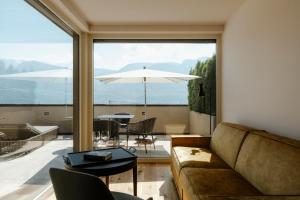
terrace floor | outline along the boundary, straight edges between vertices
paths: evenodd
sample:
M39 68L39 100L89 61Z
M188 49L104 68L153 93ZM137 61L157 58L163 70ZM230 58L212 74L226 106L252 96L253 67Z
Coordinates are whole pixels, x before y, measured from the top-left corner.
M129 148L132 147L137 151L133 152L138 156L139 159L165 159L169 159L170 155L170 136L166 135L156 135L155 148L155 150L153 145L148 144L147 147L147 153L146 153L144 145L138 145L135 140L136 136L131 136L129 137L128 146ZM95 147L104 148L107 146L111 146L113 143L112 141L106 142L108 143L104 143L101 141L99 142L94 144ZM126 148L127 148L126 136L124 135L120 135L120 139L119 146Z
M22 200L33 199L48 186L50 182L50 178L48 174L49 168L52 167L63 168L64 164L61 157L64 154L72 151L72 146L73 144L72 137L68 136L58 136L57 139L49 142L43 146L23 156L10 160L0 162L0 186L0 200L11 200L15 199Z
M60 156L72 151L72 147L73 143L72 136L67 136L60 136L55 140L49 142L38 149L18 158L6 161L0 162L0 200L24 200L41 199L36 197L51 189L51 182L48 173L50 167L64 168L63 160ZM139 181L144 179L145 183L139 183L139 187L148 192L143 194L154 194L158 193L146 189L152 184L154 188L158 189L164 186L164 182L168 182L166 187L175 187L174 185L170 185L170 172L169 165L162 165L162 169L166 173L161 175L163 177L157 177L157 180L153 179L150 174L155 173L160 166L145 164L139 164ZM156 147L155 151L152 145L147 145L148 152L146 155L143 145L138 146L135 142L135 137L131 136L129 142L129 146L133 146L137 149L136 154L138 157L143 159L160 158L169 159L170 151L170 140L169 136L157 136ZM130 193L132 189L129 183L128 176L128 172L111 177L111 190L126 192ZM121 136L120 142L121 146L126 146L125 136ZM153 199L175 199L173 198L162 198L158 197ZM147 166L152 166L153 168L148 172ZM145 171L141 178L140 171ZM154 176L160 176L159 174ZM163 194L162 196L167 196Z

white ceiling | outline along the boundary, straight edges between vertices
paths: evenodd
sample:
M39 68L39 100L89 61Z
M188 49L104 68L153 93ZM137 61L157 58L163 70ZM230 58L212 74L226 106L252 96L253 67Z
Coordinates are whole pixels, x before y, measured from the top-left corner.
M88 25L224 25L229 18L240 6L244 0L57 0L64 3L67 8L81 17Z

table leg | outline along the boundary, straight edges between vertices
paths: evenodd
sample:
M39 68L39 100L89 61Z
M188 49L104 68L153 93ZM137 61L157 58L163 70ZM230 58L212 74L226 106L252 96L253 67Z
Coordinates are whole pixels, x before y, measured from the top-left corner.
M105 179L107 188L109 188L109 176L106 176Z
M137 164L134 168L133 166L133 184L134 196L137 196Z

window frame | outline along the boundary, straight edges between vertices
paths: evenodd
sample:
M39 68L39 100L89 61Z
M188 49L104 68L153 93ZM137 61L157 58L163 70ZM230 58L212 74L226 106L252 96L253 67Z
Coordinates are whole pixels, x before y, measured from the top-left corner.
M216 55L217 53L217 39L212 38L210 39L102 39L94 38L92 43L93 45L93 52L92 52L94 55L94 45L97 43L192 43L196 44L207 43L212 43L216 45ZM93 103L93 108L94 110L94 106L104 106L102 105L109 106L144 106L144 104L117 104L107 105L103 103ZM150 104L146 106L188 106L188 102L187 104L169 104L163 103L165 104ZM94 90L93 92L93 100L94 98ZM94 84L94 80L93 80L93 86ZM93 64L93 68L94 70L94 66ZM94 64L94 59L93 62Z

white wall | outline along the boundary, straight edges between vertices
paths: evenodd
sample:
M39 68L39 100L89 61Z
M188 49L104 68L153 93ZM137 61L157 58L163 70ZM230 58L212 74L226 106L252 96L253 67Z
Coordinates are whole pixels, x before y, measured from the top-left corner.
M195 112L196 111L190 111L189 116L189 130L190 134L194 135L209 136L210 134L209 123L210 125L210 117L208 114Z
M59 133L69 133L73 132L72 127L72 119L67 117L72 116L72 107L68 106L67 111L65 107L66 106L25 106L7 107L1 106L0 109L0 124L22 124L29 123L33 125L55 125L59 126ZM45 112L49 114L45 116Z
M224 121L236 122L273 132L277 134L293 138L300 139L300 0L246 0L240 8L230 19L226 25L223 40L222 101L222 115Z

